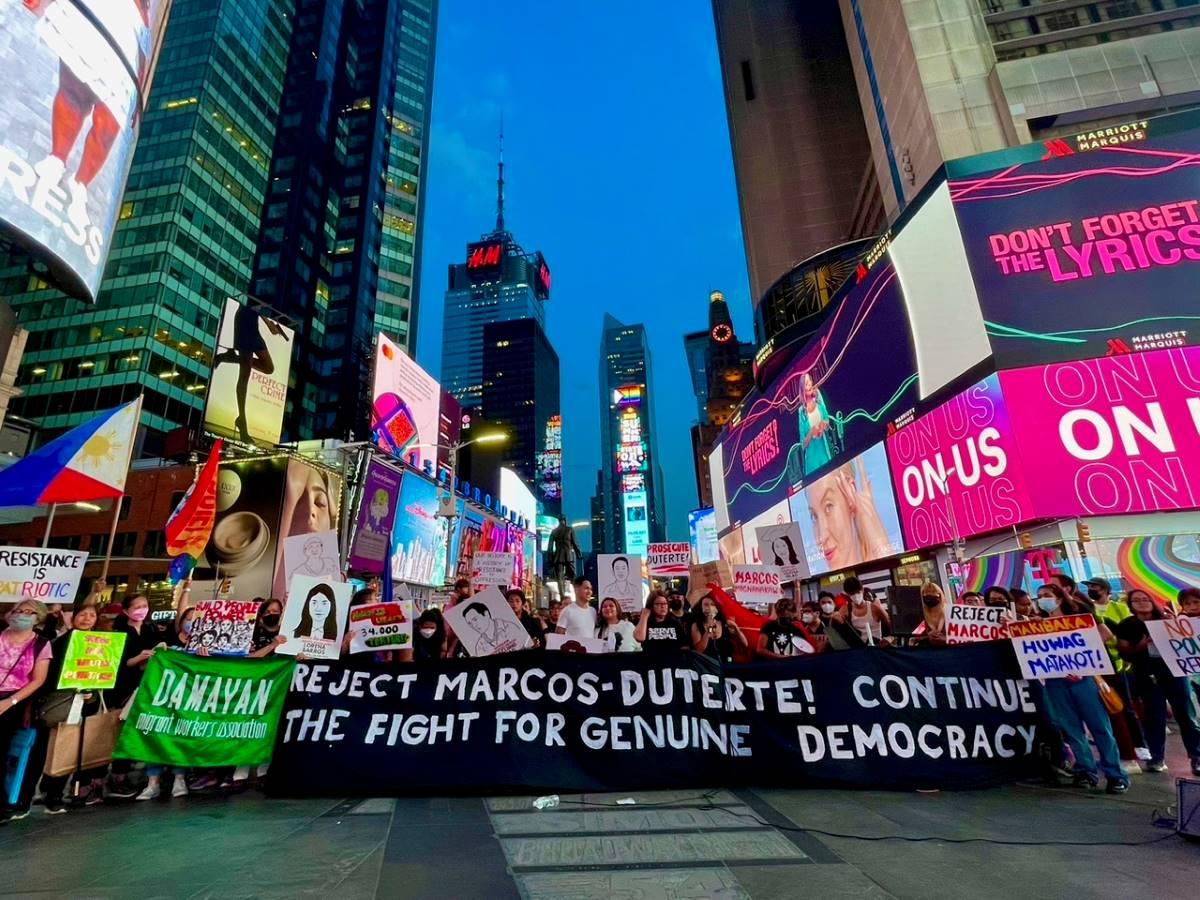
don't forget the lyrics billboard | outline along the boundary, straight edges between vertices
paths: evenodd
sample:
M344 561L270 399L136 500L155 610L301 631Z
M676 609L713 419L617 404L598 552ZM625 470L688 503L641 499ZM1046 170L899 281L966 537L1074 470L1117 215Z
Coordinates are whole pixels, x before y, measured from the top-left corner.
M1185 113L1137 123L1126 142L1082 152L1061 139L1040 160L1041 145L1021 147L947 163L949 186L997 365L1001 369L1200 344L1196 283L1200 275L1200 115Z
M0 0L0 83L4 88L0 107L0 226L46 264L54 281L71 295L93 299L101 278L136 139L137 128L153 70L156 49L164 27L171 0Z

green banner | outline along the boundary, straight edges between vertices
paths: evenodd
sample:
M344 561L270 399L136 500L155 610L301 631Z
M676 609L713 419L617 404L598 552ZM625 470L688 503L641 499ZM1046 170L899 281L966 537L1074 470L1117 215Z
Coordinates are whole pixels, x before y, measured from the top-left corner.
M73 630L68 644L57 688L63 690L110 689L114 687L119 669L126 637L124 633L97 632Z
M295 661L284 656L255 659L195 656L177 651L160 651L150 659L115 748L113 756L158 764L197 767L256 765L269 761Z

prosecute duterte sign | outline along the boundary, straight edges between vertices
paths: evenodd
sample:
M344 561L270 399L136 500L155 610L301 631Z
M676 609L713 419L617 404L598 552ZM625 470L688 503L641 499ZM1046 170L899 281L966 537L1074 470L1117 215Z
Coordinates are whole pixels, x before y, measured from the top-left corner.
M687 542L656 542L647 545L647 559L650 575L661 577L680 577L687 576L691 560L691 545Z
M723 667L713 659L689 652L667 661L645 654L516 653L471 660L445 660L410 671L307 660L296 665L273 757L269 790L283 796L377 796L432 792L518 789L625 790L741 784L908 789L982 787L1026 776L1034 763L1038 687L1018 678L1009 646L998 641L920 653L890 649Z
M1058 678L1072 676L1111 675L1115 672L1093 616L1089 615L1073 615L1010 623L1008 627L1014 650L1025 678Z

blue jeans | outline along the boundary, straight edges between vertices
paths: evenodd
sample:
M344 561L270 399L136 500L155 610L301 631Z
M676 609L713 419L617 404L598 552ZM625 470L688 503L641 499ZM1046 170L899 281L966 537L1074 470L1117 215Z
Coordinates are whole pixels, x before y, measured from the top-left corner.
M1127 777L1122 770L1119 750L1112 732L1108 714L1094 680L1089 677L1073 682L1065 678L1046 679L1043 696L1051 719L1073 751L1075 759L1074 771L1098 781L1098 768L1084 728L1090 732L1100 756L1099 770L1112 782L1128 782Z
M1188 678L1173 677L1164 665L1143 668L1135 672L1133 680L1134 692L1143 703L1143 715L1147 744L1154 762L1163 762L1165 752L1166 716L1168 702L1172 708L1182 741L1189 757L1193 760L1200 759L1200 725L1193 710Z

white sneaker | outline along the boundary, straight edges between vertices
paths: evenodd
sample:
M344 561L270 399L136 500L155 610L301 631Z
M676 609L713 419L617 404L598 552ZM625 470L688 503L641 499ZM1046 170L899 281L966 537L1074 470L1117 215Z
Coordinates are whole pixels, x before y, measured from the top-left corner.
M156 799L161 795L160 786L157 782L148 785L137 795L136 800L143 801Z
M50 155L33 166L34 170L38 177L39 182L47 182L53 185L58 185L65 172L65 163L56 156Z
M236 784L247 780L249 776L249 766L236 766L233 776L233 779Z
M177 774L174 778L173 788L171 794L172 798L179 798L188 796L189 790L185 779L183 775Z
M1141 766L1136 761L1130 760L1126 760L1121 763L1122 771L1127 775L1139 775L1143 773Z
M1135 756L1138 761L1150 761L1152 757L1148 747L1135 747Z

